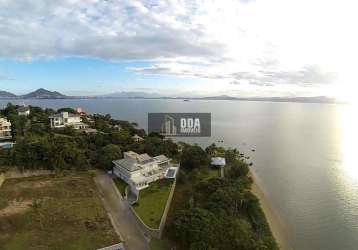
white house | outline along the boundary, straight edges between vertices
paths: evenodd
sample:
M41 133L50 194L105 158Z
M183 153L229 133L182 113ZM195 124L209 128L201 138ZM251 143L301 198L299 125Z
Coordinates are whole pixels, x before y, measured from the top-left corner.
M12 138L11 133L11 122L9 121L5 118L0 118L0 140L10 139Z
M144 140L145 139L139 136L140 135L134 134L136 135L132 136L133 141L136 142L143 142Z
M124 158L122 159L113 161L114 165L113 169L113 173L119 177L127 183L135 194L139 194L139 191L149 186L149 182L150 183L163 178L166 178L167 169L177 169L172 167L170 163L170 159L163 155L152 157L147 154L138 154L132 151L124 152ZM173 178L173 174L171 176L167 178Z
M88 128L88 125L83 123L81 119L80 115L70 113L66 112L61 112L61 113L50 116L49 119L50 124L51 128L63 128L69 126L73 127L75 129L84 129Z
M223 179L224 175L224 168L226 164L226 162L225 158L221 157L212 157L211 160L211 165L215 166L220 167L221 171L221 176Z
M30 108L26 106L22 106L18 108L17 111L18 111L18 115L22 116L26 116L30 115Z

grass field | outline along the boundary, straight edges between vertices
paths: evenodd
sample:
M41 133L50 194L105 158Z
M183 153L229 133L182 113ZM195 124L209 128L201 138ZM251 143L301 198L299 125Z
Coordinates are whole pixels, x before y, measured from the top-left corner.
M112 227L97 192L91 175L87 173L68 173L48 176L41 176L6 180L0 190L0 249L9 250L17 250L24 249L29 250L66 249L70 250L95 249L118 243L119 240Z
M133 207L138 215L143 221L146 225L154 229L159 228L160 223L170 191L172 185L172 181L167 179L163 179L155 182L151 183L149 187L145 189L140 191L139 199L138 202L133 205Z

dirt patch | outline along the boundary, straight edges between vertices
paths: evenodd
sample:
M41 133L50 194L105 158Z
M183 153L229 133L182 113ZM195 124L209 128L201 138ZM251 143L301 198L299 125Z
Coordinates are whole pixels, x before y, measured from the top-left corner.
M24 201L14 201L10 202L8 206L0 210L0 216L9 216L11 215L23 213L30 209L30 204L31 206L32 202L31 200L28 200Z
M5 175L4 174L0 174L0 187L1 187L5 180Z
M16 184L16 187L21 188L39 188L51 186L54 184L54 181L50 180L45 180L47 181L27 181L21 182Z

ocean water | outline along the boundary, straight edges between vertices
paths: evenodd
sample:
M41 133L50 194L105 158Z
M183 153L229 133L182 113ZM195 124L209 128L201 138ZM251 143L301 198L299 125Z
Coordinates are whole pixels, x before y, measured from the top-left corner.
M147 128L147 112L212 112L212 138L193 138L185 140L205 146L213 142L224 146L235 147L250 156L259 186L263 189L276 215L284 228L290 243L294 249L311 250L325 249L330 250L358 249L358 155L357 148L358 108L350 105L295 103L256 102L234 101L204 101L160 100L116 99L96 100L36 100L26 101L27 104L56 108L61 107L81 107L88 112L109 113L115 118L137 122L141 127ZM0 101L0 105L5 105L8 101Z

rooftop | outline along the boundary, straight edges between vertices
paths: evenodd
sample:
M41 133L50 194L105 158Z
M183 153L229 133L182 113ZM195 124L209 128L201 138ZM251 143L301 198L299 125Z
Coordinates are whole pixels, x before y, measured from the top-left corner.
M131 172L142 169L142 165L152 162L157 162L158 164L169 161L169 157L168 159L165 155L161 155L154 157L152 157L145 153L143 154L139 154L135 152L131 151L127 151L129 152L124 152L124 158L122 159L113 161L114 165L119 165L127 170Z
M30 110L31 109L27 106L22 106L18 108L17 111L20 112L25 112Z
M59 113L49 116L51 118L58 118L63 117L63 113ZM71 113L68 113L68 117L80 117L80 115Z
M165 155L159 155L153 158L159 162L157 163L161 163L169 161L169 157L168 159Z
M136 160L129 158L123 158L125 159L116 160L112 162L116 165L120 165L121 166L130 172L131 172L142 169L135 163L137 163Z
M211 159L211 165L218 166L224 166L226 165L226 161L225 158L221 157L214 157L212 158Z
M131 137L135 140L145 140L143 138L136 134L135 135Z

